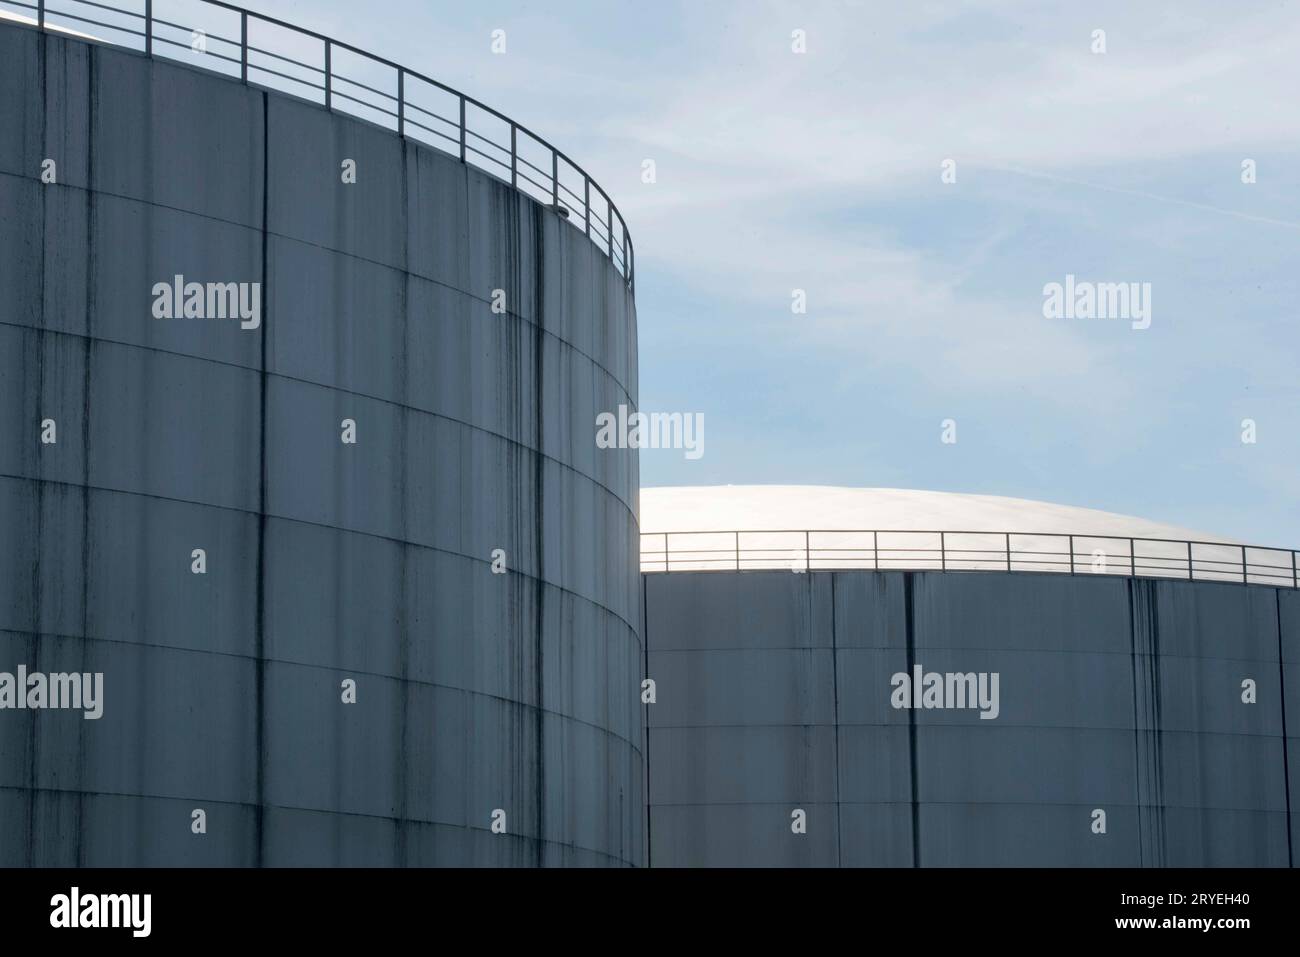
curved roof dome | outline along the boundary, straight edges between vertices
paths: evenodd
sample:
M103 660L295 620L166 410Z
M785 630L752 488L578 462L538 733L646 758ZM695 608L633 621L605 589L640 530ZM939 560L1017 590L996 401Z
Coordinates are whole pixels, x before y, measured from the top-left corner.
M1139 518L1090 509L1006 497L929 491L815 486L718 486L642 488L640 502L642 571L791 569L797 571L834 568L1039 571L1073 573L1081 569L1094 573L1293 584L1292 554L1285 551L1240 546L1225 538Z
M715 486L642 488L640 495L640 525L642 533L692 531L775 530L906 530L1012 532L1114 536L1230 543L1233 539L1121 514L1010 497L904 489L774 485Z

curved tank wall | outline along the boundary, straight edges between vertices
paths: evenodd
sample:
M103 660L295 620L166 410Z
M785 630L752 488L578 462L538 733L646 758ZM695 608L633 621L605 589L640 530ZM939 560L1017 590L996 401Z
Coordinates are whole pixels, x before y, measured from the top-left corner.
M599 249L555 214L473 168L356 119L163 60L3 25L0 32L0 576L0 672L103 672L103 717L88 721L76 710L0 709L0 865L640 864L643 854L641 722L637 692L642 664L634 451L596 453L595 414L636 400L635 312L630 291ZM185 281L261 283L261 322L153 318L155 283ZM343 160L356 160L356 184L342 184ZM41 182L44 159L55 160L56 183ZM493 550L504 549L505 574L492 573ZM206 574L194 574L194 549L205 550ZM491 310L495 289L505 292L505 314ZM355 443L343 443L344 419L355 421ZM495 810L505 811L505 834L491 830ZM192 828L196 808L206 812L206 834Z
M1300 591L1251 585L1024 573L847 571L843 572L690 572L644 575L648 674L656 683L657 702L647 708L650 866L1290 866L1298 849L1292 823L1300 781ZM921 673L998 674L997 718L980 718L980 708L895 708L893 675ZM806 834L794 833L794 811L806 812ZM1243 700L1247 680L1254 683L1254 704Z

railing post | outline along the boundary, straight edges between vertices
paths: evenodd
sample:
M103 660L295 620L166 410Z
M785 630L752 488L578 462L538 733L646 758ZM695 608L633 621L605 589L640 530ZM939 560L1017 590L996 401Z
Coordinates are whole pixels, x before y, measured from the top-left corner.
M241 82L248 83L248 15L247 11L241 11Z
M1193 565L1192 543L1188 541L1187 546L1188 576L1189 580L1194 580Z
M879 571L878 538L878 530L873 530L873 564L874 570Z
M1005 533L1006 563L1006 570L1010 573L1012 567L1010 541L1010 532Z
M558 167L558 153L552 148L552 196L553 206L558 208L559 204Z
M739 540L739 532L738 530L734 533L735 537L735 545L736 567L737 572L741 569L741 564Z
M1244 584L1248 584L1247 561L1244 544L1241 548L1242 580Z
M811 568L810 539L810 532L806 530L805 533L805 571L810 572Z
M466 98L462 95L459 102L459 147L460 159L462 163L467 161L466 149L467 145L466 104Z
M1136 559L1135 545L1135 541L1133 538L1129 538L1130 548L1130 577L1136 577L1135 563Z
M404 126L405 108L404 95L404 85L405 70L399 66L398 73L398 128L399 136L404 136Z
M1074 535L1068 535L1069 543L1068 541L1070 557L1070 574L1075 575L1074 550Z
M607 210L607 254L609 259L613 261L613 254L612 211L612 204L606 196Z
M152 0L145 0L145 55L152 55L153 25L153 21ZM42 2L42 12L44 7L44 2ZM42 24L43 22L43 11L42 13Z
M325 105L327 109L332 108L332 61L331 63L332 44L330 40L326 38L325 42L324 59L324 83Z
M1296 552L1292 550L1291 559L1293 574L1293 588L1300 587L1300 580L1297 576L1297 559Z
M44 29L45 23L45 0L38 0L38 26L40 29Z
M517 129L516 124L512 121L510 127L511 176L511 183L512 187L517 188L517 181L518 177L517 168Z
M584 199L585 231L589 237L591 232L590 197L590 179L584 172Z
M946 538L945 533L941 530L940 535L941 546L940 550L941 554L941 570L946 572Z

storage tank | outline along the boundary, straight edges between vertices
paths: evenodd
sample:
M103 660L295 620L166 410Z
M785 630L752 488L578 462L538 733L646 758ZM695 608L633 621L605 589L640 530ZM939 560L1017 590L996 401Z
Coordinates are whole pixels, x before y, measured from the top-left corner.
M0 673L99 676L98 716L48 700L0 708L0 865L634 865L642 862L641 650L634 449L596 452L592 426L598 411L637 402L632 247L612 201L561 152L475 100L381 59L350 75L390 96L380 100L344 78L361 51L235 8L213 9L204 55L161 20L115 19L136 32L63 22L99 39L0 21L0 573ZM300 87L275 78L274 69L309 78ZM302 61L289 68L265 50Z
M742 486L641 490L648 676L655 681L656 703L646 706L650 866L1290 866L1294 860L1300 685L1300 603L1293 550L1252 547L1132 517L1016 499L907 490Z

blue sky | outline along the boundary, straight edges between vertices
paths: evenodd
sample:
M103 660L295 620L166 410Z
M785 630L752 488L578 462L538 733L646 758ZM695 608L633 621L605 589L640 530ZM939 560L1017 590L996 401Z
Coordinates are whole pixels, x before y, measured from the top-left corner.
M1043 3L659 2L308 3L248 0L251 8L333 35L447 82L515 117L572 155L609 191L625 215L637 250L642 409L704 413L705 456L690 461L678 450L642 450L643 485L777 483L908 487L1018 496L1123 512L1263 544L1300 545L1300 83L1300 6L1295 3ZM1152 326L1134 331L1126 321L1043 318L1043 285L1070 274L1089 281L1152 283ZM941 420L957 421L957 444L940 443ZM791 313L791 290L807 290L808 313ZM490 52L491 30L506 30L507 54ZM1257 442L1241 443L1241 419L1256 420ZM941 183L940 163L956 160L957 183ZM1258 182L1241 183L1241 162L1256 160ZM791 53L791 31L806 31L807 53ZM657 183L640 181L645 158L656 161ZM1090 52L1095 29L1105 30L1107 53Z

